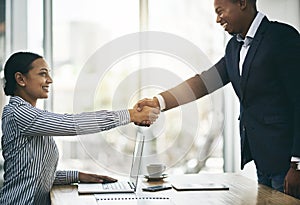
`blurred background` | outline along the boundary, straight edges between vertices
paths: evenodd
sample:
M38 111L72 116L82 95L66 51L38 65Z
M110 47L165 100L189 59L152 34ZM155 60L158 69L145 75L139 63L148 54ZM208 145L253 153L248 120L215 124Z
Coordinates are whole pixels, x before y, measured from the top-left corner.
M99 49L118 38L134 33L144 31L155 31L166 32L187 40L198 47L212 64L217 62L224 54L225 46L230 37L215 21L216 17L213 6L213 0L200 1L196 0L43 0L0 0L0 54L1 84L3 84L3 63L14 51L25 50L38 53L45 57L52 69L53 82L50 99L40 101L38 107L59 113L70 113L105 109L112 110L132 107L138 99L150 97L168 88L153 85L149 86L142 86L144 81L150 81L158 76L147 73L144 68L157 68L178 77L178 81L171 79L165 79L175 84L196 74L195 70L191 66L177 58L154 52L127 56L115 63L109 68L94 68L107 71L99 81L96 88L92 88L88 81L82 88L82 98L92 96L93 102L88 106L78 104L74 98L76 83L82 70L93 54ZM248 164L244 170L240 171L240 155L238 126L239 104L231 86L226 87L210 96L199 100L188 105L165 112L159 120L151 128L141 128L132 124L105 132L92 135L69 137L55 137L60 153L59 169L74 169L90 172L120 176L127 176L130 170L132 154L136 132L141 131L146 137L145 155L149 156L148 162L161 162L167 165L167 173L174 174L209 172L238 172L250 178L256 179L255 168L252 163ZM299 30L300 26L300 0L258 0L258 9L266 14L269 19L287 23ZM1 111L8 99L0 88L0 99ZM3 181L3 159L1 154L0 159L0 185ZM136 80L129 80L129 75L134 75ZM197 71L203 71L207 67L197 68ZM196 108L196 112L188 111Z

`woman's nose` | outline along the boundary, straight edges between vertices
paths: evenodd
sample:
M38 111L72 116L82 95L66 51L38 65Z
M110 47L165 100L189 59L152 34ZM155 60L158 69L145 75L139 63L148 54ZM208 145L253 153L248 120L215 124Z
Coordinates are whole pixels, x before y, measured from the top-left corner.
M50 84L51 83L54 81L52 79L49 75L46 81L46 82Z

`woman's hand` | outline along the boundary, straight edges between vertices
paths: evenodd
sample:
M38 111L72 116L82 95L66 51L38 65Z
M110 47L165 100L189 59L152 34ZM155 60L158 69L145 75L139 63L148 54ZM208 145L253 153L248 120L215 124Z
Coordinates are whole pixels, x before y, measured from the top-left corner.
M131 122L133 122L137 124L142 124L140 123L147 122L148 125L152 124L158 118L160 111L158 108L148 107L150 106L144 106L142 110L138 111L136 108L132 109L129 109L130 117Z
M149 107L156 108L156 110L157 116L160 112L160 106L157 98L155 96L153 99L145 98L141 100L138 101L135 105L133 109L134 109L140 112L143 111L144 106L145 108ZM141 122L133 122L137 125L142 126L149 126L154 122L152 122L149 120L144 120ZM158 113L157 111L158 109Z
M79 180L80 182L89 183L108 183L115 182L118 180L107 176L102 175L92 174L87 173L79 172Z

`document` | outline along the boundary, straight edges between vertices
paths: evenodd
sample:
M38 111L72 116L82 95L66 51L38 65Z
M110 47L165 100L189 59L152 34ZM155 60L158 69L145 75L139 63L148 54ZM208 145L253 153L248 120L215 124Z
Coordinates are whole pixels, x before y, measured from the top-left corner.
M180 191L202 191L219 190L229 190L229 187L223 184L215 183L172 183L172 186L175 190Z
M96 194L94 195L97 201L97 204L106 205L104 204L111 205L118 205L122 204L127 205L141 205L139 204L148 205L174 205L174 204L170 198L168 197L156 195L149 195L132 193L128 193L126 194Z

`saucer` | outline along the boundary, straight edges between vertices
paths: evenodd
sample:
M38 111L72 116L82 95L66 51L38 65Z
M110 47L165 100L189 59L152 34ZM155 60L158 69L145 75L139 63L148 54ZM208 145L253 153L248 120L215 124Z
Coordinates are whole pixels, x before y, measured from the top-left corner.
M155 177L151 177L148 175L144 175L145 178L149 180L147 181L158 181L168 177L168 175L166 174L162 174L161 176Z

